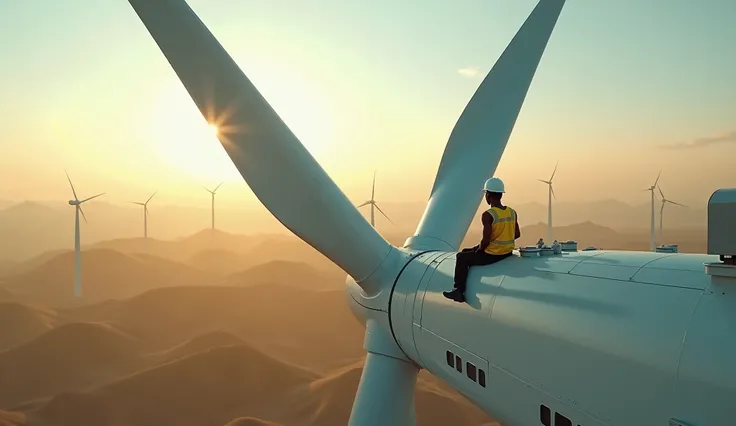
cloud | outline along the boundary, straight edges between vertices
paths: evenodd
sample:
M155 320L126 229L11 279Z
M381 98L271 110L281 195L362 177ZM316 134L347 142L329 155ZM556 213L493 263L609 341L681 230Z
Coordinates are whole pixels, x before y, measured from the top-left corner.
M736 143L736 131L732 131L717 135L698 138L688 142L684 142L662 146L666 149L686 149L703 148L718 144Z
M457 70L457 72L462 76L468 78L474 78L480 76L481 72L479 68L477 67L464 67Z

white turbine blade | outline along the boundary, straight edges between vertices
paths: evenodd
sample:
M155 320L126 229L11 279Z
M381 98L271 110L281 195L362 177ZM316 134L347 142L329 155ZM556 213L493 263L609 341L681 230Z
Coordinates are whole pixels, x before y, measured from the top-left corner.
M686 205L675 202L669 200L665 200L665 201L670 203L676 205L684 207L688 207Z
M430 239L436 248L442 243L445 248L457 249L465 235L481 200L483 183L488 177L493 176L503 153L543 53L566 0L542 0L537 5L478 88L461 115L452 131L441 161L426 209L409 246L422 245Z
M81 204L77 205L77 207L79 210L86 224L88 222L85 215L83 210L81 206Z
M373 183L372 188L371 201L375 201L375 187L376 173L374 170Z
M367 201L355 207L358 208L359 208L367 205L371 203L370 201Z
M652 187L656 187L662 171L660 169L660 172L659 172L654 184Z
M69 182L70 185L73 192L74 198L76 200L78 200L77 193L76 195L75 189L69 176L66 170L65 169L65 173Z
M137 205L145 206L145 203L137 202L130 202Z
M222 182L216 186L214 190L213 189L212 193L215 193L224 182L224 181Z
M657 185L657 188L660 194L662 199L663 199L664 201L665 197L661 189L662 188Z
M146 204L147 205L150 200L156 195L157 191L155 191L144 204Z
M556 174L556 172L558 165L559 162L557 162L554 169L549 181L551 183L553 179L555 174Z
M556 195L554 191L553 187L550 183L550 188L553 198L555 198L556 200Z
M371 275L389 254L393 248L365 219L284 123L184 0L128 0L163 53L205 118L211 123L216 123L220 130L218 137L229 156L251 189L270 212L291 231L330 259L359 282ZM347 249L349 241L361 241Z
M93 196L80 201L80 204L88 201L92 199L96 198L100 196L105 195L105 193L100 193L98 194Z
M550 185L552 183L549 181L539 179L536 179L539 181L546 184Z
M208 192L212 194L213 194L215 193L211 190L203 186L203 190L204 189Z
M376 208L390 223L394 224L394 222L382 211L378 205L379 204L374 204Z

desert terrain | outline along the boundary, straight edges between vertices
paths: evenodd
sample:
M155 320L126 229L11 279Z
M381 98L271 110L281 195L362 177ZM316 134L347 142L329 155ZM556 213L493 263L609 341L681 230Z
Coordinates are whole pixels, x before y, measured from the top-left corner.
M344 273L318 252L296 238L280 234L234 234L210 229L172 240L119 238L88 244L82 252L83 298L73 298L73 251L68 249L51 250L21 260L6 259L0 274L0 408L0 426L201 425L344 425L347 421L362 370L364 330L344 302ZM429 374L422 371L415 394L418 425L493 425L493 419ZM589 221L555 228L555 237L607 249L647 250L648 232L618 231ZM705 231L674 228L664 235L680 244L681 251L702 252L705 247ZM524 225L518 245L532 244L547 232L545 223ZM383 235L399 246L412 231L387 231ZM478 226L472 226L464 245L474 245L480 237Z

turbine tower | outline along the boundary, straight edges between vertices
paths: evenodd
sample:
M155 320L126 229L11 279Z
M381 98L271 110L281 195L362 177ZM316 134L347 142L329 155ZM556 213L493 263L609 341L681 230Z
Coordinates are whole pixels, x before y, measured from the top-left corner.
M658 188L658 181L661 175L661 169L653 185L649 188L644 191L651 191L651 204L650 227L650 251L656 251L655 230L655 194L654 192L655 188Z
M656 186L659 191L661 196L660 219L660 223L659 234L660 244L663 244L664 240L663 239L663 212L666 204L668 203L679 206L686 207L685 205L666 199L659 185Z
M371 199L356 207L359 208L367 205L371 205L370 214L370 224L375 227L374 214L374 208L378 210L387 220L393 224L393 222L380 208L375 200L375 179L376 175L374 171Z
M133 204L135 204L143 206L144 226L144 239L148 240L147 239L147 218L148 214L147 205L151 200L157 192L156 190L149 198L146 202L140 203L142 202L133 202Z
M74 199L68 201L69 205L75 206L75 223L74 246L74 297L82 297L81 270L81 262L79 216L81 214L85 222L88 223L85 215L82 209L81 205L86 202L102 195L105 193L101 193L85 199L79 200L71 180L65 169L66 175L73 193Z
M553 188L552 183L558 164L557 162L550 178L547 180L538 179L538 181L542 182L548 185L548 221L547 240L547 244L551 244L553 240L552 210L552 198L555 197L556 199Z
M400 277L420 276L417 257L439 251L456 251L477 211L482 185L486 178L494 175L540 61L566 0L543 0L538 3L471 98L450 134L425 211L413 235L402 248L391 245L366 220L273 109L184 0L128 0L207 121L219 127L218 139L247 184L267 209L286 227L349 274L346 284L351 309L366 327L365 349L367 354L348 424L352 426L401 426L413 423L413 401L419 365L416 354L401 347L390 322L397 308L389 309L394 287ZM444 357L445 346L437 347Z
M219 188L224 182L221 182L220 184L216 186L213 190L207 189L209 188L203 188L211 194L211 228L213 232L215 228L215 212L214 208L215 196L216 192Z

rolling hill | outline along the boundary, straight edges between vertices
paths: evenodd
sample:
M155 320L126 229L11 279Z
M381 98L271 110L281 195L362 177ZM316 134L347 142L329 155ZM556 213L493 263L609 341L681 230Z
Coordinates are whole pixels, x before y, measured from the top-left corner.
M54 328L60 322L56 312L49 309L25 305L14 302L0 302L0 324L4 324L0 329L0 351L7 349L32 339Z

